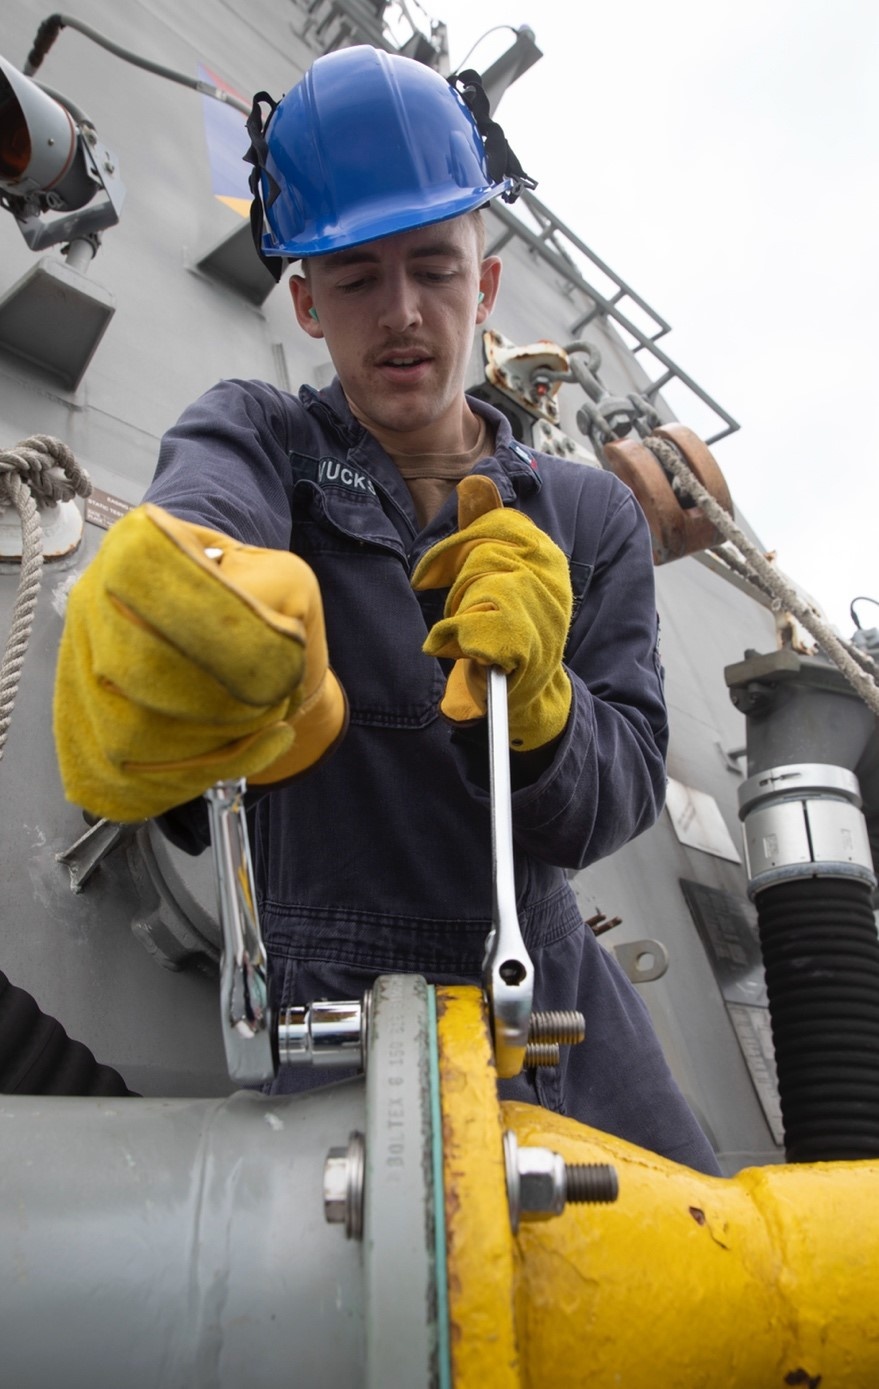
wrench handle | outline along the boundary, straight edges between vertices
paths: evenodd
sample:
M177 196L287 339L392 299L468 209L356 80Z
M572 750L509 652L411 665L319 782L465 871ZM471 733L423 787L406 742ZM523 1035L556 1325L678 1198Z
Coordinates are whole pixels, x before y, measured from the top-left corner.
M534 970L521 933L516 906L513 849L507 678L501 669L492 666L487 672L487 700L490 778L492 857L492 928L487 939L483 970L483 985L488 1000L498 1076L502 1078L514 1076L521 1071L528 1039L533 997Z
M220 781L204 793L208 808L223 943L220 986L221 1026L230 1079L245 1085L255 1085L273 1079L276 1070L272 1044L272 1020L268 1001L267 958L258 920L252 865L244 804L245 779Z

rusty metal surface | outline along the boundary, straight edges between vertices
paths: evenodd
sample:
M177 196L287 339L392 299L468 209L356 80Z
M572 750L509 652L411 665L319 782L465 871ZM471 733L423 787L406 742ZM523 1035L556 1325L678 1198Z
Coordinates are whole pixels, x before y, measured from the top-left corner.
M632 437L621 441L604 443L604 452L611 470L632 489L647 518L653 542L654 563L660 565L723 543L724 537L698 506L683 504L659 459L647 443ZM728 487L721 471L707 446L687 426L676 424L656 426L654 435L677 448L696 477L722 507L732 515L733 507Z
M559 410L557 398L561 383L560 377L569 371L568 355L560 346L547 340L520 346L511 342L494 329L483 333L483 346L485 357L485 374L488 381L530 411L554 424L559 424Z

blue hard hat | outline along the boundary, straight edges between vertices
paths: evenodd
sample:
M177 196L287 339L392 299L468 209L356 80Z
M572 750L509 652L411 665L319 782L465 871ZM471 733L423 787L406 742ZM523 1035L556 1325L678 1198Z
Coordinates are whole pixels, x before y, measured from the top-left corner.
M499 127L489 119L488 103L475 72L448 80L417 61L364 45L338 50L317 59L305 76L276 106L264 92L257 96L248 129L253 143L248 159L255 165L250 184L255 196L252 222L257 246L263 257L296 258L321 255L464 214L501 195L512 202L523 186L534 187L509 149ZM263 129L259 104L263 100L274 107Z

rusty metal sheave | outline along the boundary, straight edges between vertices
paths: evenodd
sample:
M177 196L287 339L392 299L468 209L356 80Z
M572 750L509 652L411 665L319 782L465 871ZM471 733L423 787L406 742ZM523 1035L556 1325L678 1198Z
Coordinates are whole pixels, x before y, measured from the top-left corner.
M609 468L630 487L646 516L652 536L654 563L659 565L723 543L724 538L699 506L683 507L661 463L645 442L633 438L603 444ZM676 422L655 427L654 434L676 447L698 480L732 517L734 511L731 496L724 476L709 449L697 435L685 425Z

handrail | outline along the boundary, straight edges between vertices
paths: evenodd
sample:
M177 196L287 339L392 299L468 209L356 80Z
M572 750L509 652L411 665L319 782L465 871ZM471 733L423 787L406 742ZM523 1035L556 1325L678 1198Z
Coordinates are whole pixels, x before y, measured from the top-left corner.
M671 330L669 324L654 310L568 227L530 192L524 192L521 200L541 227L539 234L531 230L521 218L496 199L491 203L491 213L504 225L505 233L494 241L488 252L493 255L514 236L521 240L571 285L589 298L594 306L571 325L570 334L576 338L583 328L597 316L611 319L638 343L633 351L647 350L664 371L640 391L650 400L671 380L677 380L690 391L727 426L705 440L709 445L737 431L741 425L730 414L670 358L657 344L659 338ZM570 253L556 241L559 236L565 239L616 286L616 293L609 298L603 294L580 273ZM652 336L642 330L619 309L619 302L627 297L653 320L659 330Z

